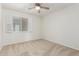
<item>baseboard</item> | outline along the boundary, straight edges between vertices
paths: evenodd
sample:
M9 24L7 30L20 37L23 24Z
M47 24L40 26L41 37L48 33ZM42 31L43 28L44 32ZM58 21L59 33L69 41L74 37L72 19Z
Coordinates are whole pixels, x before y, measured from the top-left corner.
M4 44L2 44L1 48L2 50L2 47L9 45L21 43L30 41L35 40L39 40L37 39L31 39L27 40L19 41L14 41Z
M63 44L60 42L55 41L46 39L44 39L54 43L64 46L69 48L74 49L79 51L79 49L77 48L71 47L73 46L68 46L68 45L63 43Z

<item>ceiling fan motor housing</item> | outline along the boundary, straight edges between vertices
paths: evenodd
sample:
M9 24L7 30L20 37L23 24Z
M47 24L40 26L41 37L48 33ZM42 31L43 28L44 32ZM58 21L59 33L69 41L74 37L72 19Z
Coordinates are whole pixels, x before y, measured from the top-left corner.
M35 4L36 6L40 6L40 4L38 3Z

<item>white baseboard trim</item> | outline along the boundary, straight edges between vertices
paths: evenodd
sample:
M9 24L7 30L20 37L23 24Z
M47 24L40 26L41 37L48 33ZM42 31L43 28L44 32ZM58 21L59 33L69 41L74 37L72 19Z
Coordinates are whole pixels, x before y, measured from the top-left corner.
M68 47L72 49L79 50L78 48L74 48L73 46L69 46L69 45L63 43L63 44L60 42L51 40L45 39L46 40L51 41L49 42L53 42L60 45Z

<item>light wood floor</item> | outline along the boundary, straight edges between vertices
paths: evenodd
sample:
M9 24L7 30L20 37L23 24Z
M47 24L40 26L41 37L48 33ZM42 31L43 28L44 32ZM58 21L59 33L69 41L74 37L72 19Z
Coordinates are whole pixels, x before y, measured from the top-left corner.
M77 50L72 49L58 44L52 42L48 42L50 41L39 39L41 40L36 40L27 42L19 43L10 45L4 46L0 52L0 55L3 56L78 56L79 55L79 51Z

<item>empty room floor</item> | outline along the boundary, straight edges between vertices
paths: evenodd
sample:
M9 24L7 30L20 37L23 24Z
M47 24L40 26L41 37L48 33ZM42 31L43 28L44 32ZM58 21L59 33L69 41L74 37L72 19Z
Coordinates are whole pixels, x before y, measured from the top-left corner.
M0 50L0 55L5 56L79 56L79 51L78 50L74 50L74 49L63 46L49 41L41 39L37 40L34 40L26 42L14 44L8 45L3 47L1 51Z

